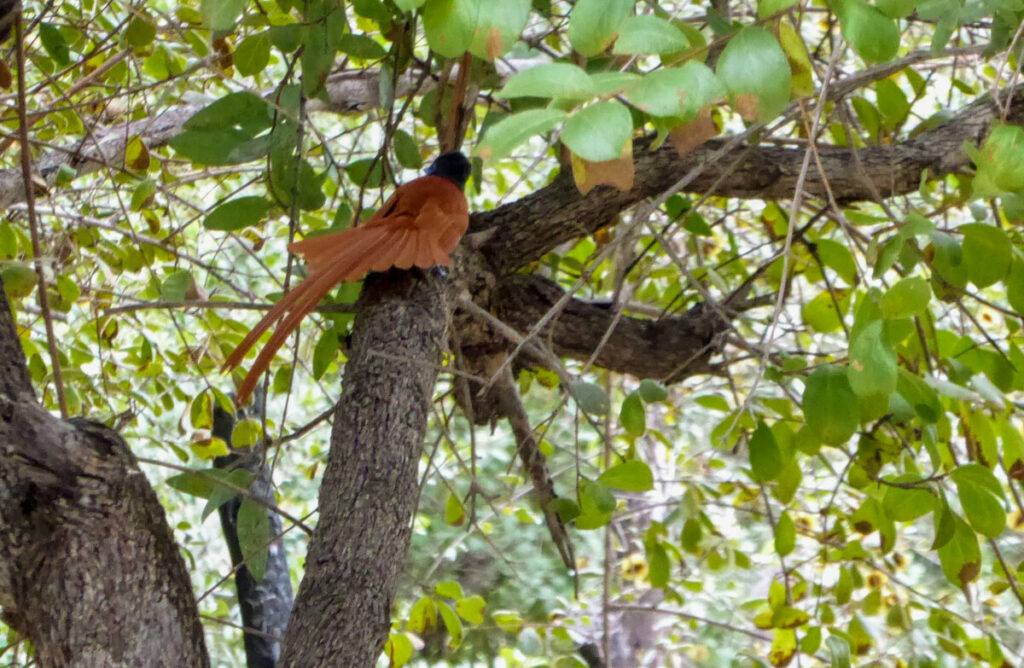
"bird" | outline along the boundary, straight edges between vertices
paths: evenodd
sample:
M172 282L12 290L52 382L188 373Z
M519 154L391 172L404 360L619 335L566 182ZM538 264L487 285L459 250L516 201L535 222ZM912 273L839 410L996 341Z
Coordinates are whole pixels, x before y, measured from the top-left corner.
M240 406L245 404L276 353L306 315L340 282L360 280L371 271L379 272L394 268L449 266L450 254L468 228L470 210L463 190L471 172L470 161L460 152L454 151L439 155L423 175L398 187L382 207L360 226L309 238L288 244L289 252L303 256L308 270L308 276L280 299L252 329L227 358L221 371L236 369L263 333L273 328L273 332L238 388L235 403Z

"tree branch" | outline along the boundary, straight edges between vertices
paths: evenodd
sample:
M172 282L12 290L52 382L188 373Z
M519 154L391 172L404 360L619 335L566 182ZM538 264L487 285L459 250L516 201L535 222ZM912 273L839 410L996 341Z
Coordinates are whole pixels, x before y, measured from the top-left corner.
M628 193L609 186L599 186L583 197L576 189L570 173L563 172L549 185L517 201L472 216L470 230L476 232L494 228L495 234L481 247L498 274L506 274L535 261L560 244L584 236L613 221L620 212L642 200L660 195L693 169L700 172L686 187L685 191L729 197L768 199L792 197L806 149L769 146L739 146L715 161L711 159L729 140L714 139L682 157L668 143L655 150L648 148L652 139L646 138L634 142L635 185ZM971 164L963 150L964 142L979 143L1000 111L988 95L962 109L952 120L898 144L857 149L821 146L818 150L824 173L814 170L808 173L803 189L808 195L826 198L826 182L838 202L874 199L876 193L888 198L917 190L923 170L930 170L934 176L958 172ZM1013 90L1008 123L1024 123L1024 86Z
M640 378L652 378L674 383L696 374L707 373L711 370L710 358L717 350L717 336L730 328L730 323L704 304L698 304L682 315L652 320L624 316L615 321L615 313L598 305L573 298L540 335L556 354L584 361L590 360L596 350L602 346L593 362L598 366ZM497 286L492 302L495 313L502 321L519 331L529 331L561 298L565 292L554 282L536 275L514 274L503 279ZM614 324L614 329L605 342L605 332Z

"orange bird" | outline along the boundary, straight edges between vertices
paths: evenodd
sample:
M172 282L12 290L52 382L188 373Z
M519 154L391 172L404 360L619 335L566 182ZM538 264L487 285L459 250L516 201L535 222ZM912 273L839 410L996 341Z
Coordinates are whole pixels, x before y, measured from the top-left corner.
M309 275L272 307L227 358L222 370L231 370L239 366L248 352L264 332L274 327L273 333L238 389L236 403L241 406L253 392L260 376L268 367L274 355L300 323L338 283L362 279L368 272L388 270L393 267L408 269L414 266L422 268L450 264L450 254L466 231L469 220L468 204L463 191L471 169L469 161L460 152L449 152L438 157L423 176L400 186L378 211L364 225L288 244L289 251L304 256Z

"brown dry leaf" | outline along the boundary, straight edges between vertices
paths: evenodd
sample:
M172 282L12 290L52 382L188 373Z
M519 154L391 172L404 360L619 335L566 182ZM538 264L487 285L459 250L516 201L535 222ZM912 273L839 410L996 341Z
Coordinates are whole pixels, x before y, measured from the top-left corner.
M492 26L488 33L485 45L485 49L488 56L489 60L493 61L501 56L503 52L503 45L501 33L497 28Z
M736 96L733 106L744 120L752 122L757 120L758 116L759 96L753 93L745 93Z
M703 108L699 113L697 117L693 120L675 127L669 133L670 140L677 153L682 157L719 133L713 121L710 108Z
M572 167L575 184L582 195L586 195L595 187L599 185L610 185L625 191L630 190L633 186L635 174L635 167L632 157L632 143L627 141L626 148L620 157L609 161L593 162L587 161L572 153Z
M9 67L4 60L0 60L0 88L9 91L13 83L13 78Z

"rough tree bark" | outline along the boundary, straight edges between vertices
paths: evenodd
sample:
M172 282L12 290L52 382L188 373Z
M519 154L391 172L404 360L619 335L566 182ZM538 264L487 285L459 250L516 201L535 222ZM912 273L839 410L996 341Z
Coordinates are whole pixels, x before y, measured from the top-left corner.
M101 424L82 419L59 420L42 409L35 399L7 299L0 281L0 600L5 622L32 641L40 665L57 667L168 666L207 666L208 660L190 579L161 505L128 447L118 435Z
M421 279L412 271L372 275L364 284L344 375L344 390L335 414L328 462L320 488L319 523L310 541L305 570L283 647L282 665L299 667L320 666L374 666L390 628L391 604L409 545L412 515L419 496L417 470L451 310L450 282L433 271Z

